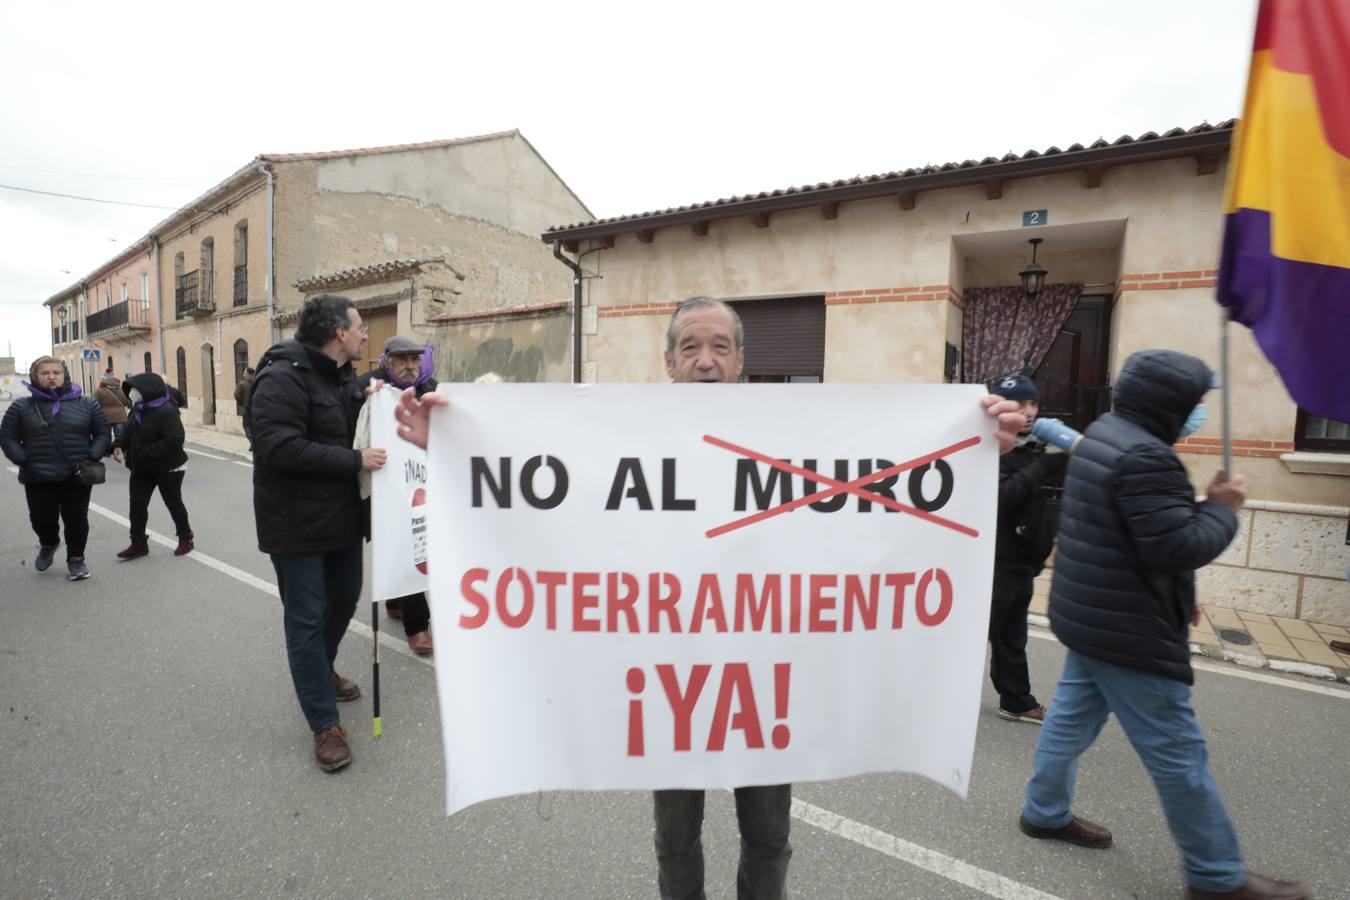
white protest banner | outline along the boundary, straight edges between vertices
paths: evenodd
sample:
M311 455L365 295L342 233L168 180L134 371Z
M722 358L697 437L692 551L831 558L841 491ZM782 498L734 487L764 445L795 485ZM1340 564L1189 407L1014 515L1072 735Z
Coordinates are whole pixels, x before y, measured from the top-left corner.
M394 599L427 590L427 453L397 435L394 411L402 390L386 385L366 400L370 407L371 446L387 449L386 465L372 474L371 497L372 549L372 593L375 600Z
M995 425L981 410L979 386L827 385L453 385L439 386L450 406L434 410L428 439L432 609L450 813L487 798L550 789L713 788L827 779L878 770L919 773L964 796L970 779L987 632L997 495Z

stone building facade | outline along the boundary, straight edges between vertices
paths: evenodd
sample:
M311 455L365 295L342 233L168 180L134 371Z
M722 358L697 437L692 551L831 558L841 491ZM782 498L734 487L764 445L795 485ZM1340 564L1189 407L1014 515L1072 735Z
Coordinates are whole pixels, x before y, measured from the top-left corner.
M519 329L520 309L555 303L567 295L571 276L535 238L549 223L591 215L588 210L518 130L479 137L345 151L261 155L155 226L142 241L157 318L150 340L153 365L188 398L185 422L242 434L242 420L232 394L245 368L253 366L268 346L291 333L300 303L315 292L354 292L374 333L363 368L376 365L384 334L400 333L435 344L445 378L505 359L519 380L546 380L558 371L556 330L569 328L569 318L549 329ZM79 360L77 330L103 307L87 309L71 299L106 275L115 302L125 267L120 258L46 303L54 310L65 305L71 318L64 335L54 330L54 346L73 361ZM501 319L507 337L455 325L465 314L482 323Z
M660 350L668 317L678 299L703 293L732 301L767 334L789 335L800 367L778 353L773 361L746 365L750 380L927 383L960 380L966 300L976 288L1015 286L1031 255L1030 238L1042 238L1038 257L1053 281L1081 284L1081 296L1037 374L1043 393L1063 395L1042 410L1085 423L1108 406L1111 380L1132 351L1167 346L1219 363L1220 308L1214 297L1228 148L1234 122L1067 148L944 165L711 201L687 207L553 227L541 237L578 255L584 269L583 378L598 382L666 381ZM1199 574L1203 602L1350 626L1349 546L1345 544L1350 501L1350 440L1325 440L1340 427L1301 414L1244 327L1233 325L1230 380L1235 467L1248 475L1251 501L1242 515L1242 531L1222 558ZM1196 485L1207 484L1219 466L1219 394L1209 395L1210 422L1177 447Z

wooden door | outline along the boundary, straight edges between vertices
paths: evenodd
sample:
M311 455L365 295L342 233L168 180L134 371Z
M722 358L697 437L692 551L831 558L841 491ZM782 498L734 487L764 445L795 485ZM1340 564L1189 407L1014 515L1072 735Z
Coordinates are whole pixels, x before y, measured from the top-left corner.
M1110 409L1110 390L1108 364L1110 312L1110 296L1094 295L1081 297L1034 376L1040 396L1040 417L1059 418L1075 430L1083 431L1096 417Z
M364 347L362 359L353 363L358 375L366 373L379 366L385 342L397 334L397 306L382 307L361 312L363 320L368 326L368 340Z

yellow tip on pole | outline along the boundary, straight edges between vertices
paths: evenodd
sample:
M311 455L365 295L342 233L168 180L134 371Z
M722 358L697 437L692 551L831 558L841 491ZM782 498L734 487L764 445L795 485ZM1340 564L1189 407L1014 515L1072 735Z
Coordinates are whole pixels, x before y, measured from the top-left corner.
M372 721L373 725L373 739L380 739L382 732L382 721L381 717L374 717Z

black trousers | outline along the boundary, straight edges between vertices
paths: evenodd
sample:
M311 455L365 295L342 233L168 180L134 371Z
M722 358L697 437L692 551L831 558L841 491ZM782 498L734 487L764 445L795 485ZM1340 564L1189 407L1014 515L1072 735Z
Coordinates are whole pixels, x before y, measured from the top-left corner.
M1000 708L1018 714L1034 708L1039 704L1030 689L1027 659L1025 651L1027 640L1027 615L1033 592L1034 575L1002 573L996 568L994 574L992 600L989 624L989 640L992 650L990 672L991 680L1000 698Z
M428 630L430 619L429 607L425 593L420 592L387 601L387 605L397 604L401 610L405 635L410 636L417 633Z
M129 480L130 488L130 535L133 541L147 537L148 505L156 487L174 522L176 535L182 537L192 533L186 508L182 500L181 489L186 472L180 470L164 473L132 473Z
M64 481L28 483L24 485L31 525L42 546L55 547L60 543L60 525L64 524L67 559L83 558L89 532L88 511L92 486L80 483L73 475Z

